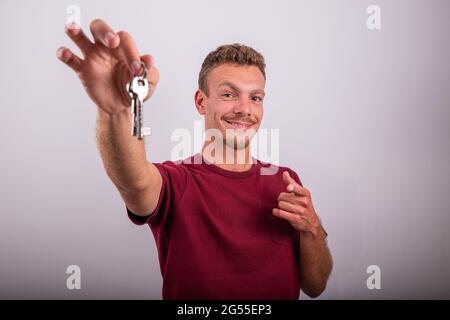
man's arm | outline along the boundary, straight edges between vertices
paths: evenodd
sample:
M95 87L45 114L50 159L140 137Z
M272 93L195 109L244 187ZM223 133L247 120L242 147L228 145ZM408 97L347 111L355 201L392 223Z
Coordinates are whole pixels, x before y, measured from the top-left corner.
M133 213L143 216L149 215L156 208L162 184L162 177L155 165L147 161L143 140L138 140L130 135L131 129L131 114L128 110L115 114L109 114L105 113L99 109L97 120L97 143L103 162L106 171L109 177L120 193L126 205Z
M287 171L283 173L283 179L286 184L286 192L281 192L278 198L278 208L273 208L273 214L278 217L287 220L300 233L299 256L299 270L301 289L309 296L313 298L317 297L325 290L328 279L332 269L332 257L326 242L326 234L315 211L309 190L303 187L294 180Z
M137 48L131 36L123 31L116 33L102 20L96 19L90 24L90 28L94 42L88 38L80 27L74 24L66 26L66 33L79 48L84 58L81 58L63 46L57 53L59 59L76 72L88 95L96 105L98 113L97 124L97 143L107 174L117 188L129 209L136 214L144 216L149 215L156 207L162 185L162 178L157 168L147 161L143 140L138 140L131 135L130 97L126 91L126 85L133 75L141 74L142 70L140 62L144 62L148 69L147 76L149 84L149 94L147 98L151 96L159 80L159 72L153 64L151 55L139 56Z
M319 226L314 233L300 233L300 255L299 259L300 271L300 281L302 289L306 294L312 298L316 298L325 290L328 279L332 269L333 264L331 254L325 239L326 235L323 229Z

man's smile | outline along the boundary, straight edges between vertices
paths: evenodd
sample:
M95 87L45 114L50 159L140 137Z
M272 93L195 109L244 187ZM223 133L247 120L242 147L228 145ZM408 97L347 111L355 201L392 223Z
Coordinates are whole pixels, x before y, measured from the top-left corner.
M231 127L231 128L236 130L239 129L243 129L245 130L251 128L254 123L243 121L238 120L234 120L230 119L231 120L223 120L227 123L227 127Z

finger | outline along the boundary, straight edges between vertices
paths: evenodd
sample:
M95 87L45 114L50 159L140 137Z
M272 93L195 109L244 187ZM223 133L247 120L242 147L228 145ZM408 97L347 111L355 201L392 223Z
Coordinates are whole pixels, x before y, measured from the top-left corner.
M149 83L152 88L155 88L159 81L159 71L157 67L155 65L155 61L152 56L152 58L151 67L149 68L147 78ZM145 64L147 65L147 64L144 59ZM141 57L141 61L143 58L144 57Z
M307 189L299 185L290 175L288 171L284 171L283 174L283 179L284 181L287 185L286 189L288 192L292 192L300 196L309 196L309 193Z
M120 38L107 23L100 19L96 19L91 22L90 26L90 30L96 43L105 46L106 48L113 49L118 47L120 43Z
M309 231L309 224L307 220L303 217L278 208L274 208L272 211L273 215L274 215L291 223L291 225L295 226L296 229L300 231Z
M296 223L299 216L299 215L286 211L282 209L277 208L273 208L272 211L273 214L278 217L288 221L291 223Z
M284 171L282 175L283 179L286 184L287 185L292 184L297 182L290 176L289 171Z
M140 61L144 62L145 65L147 69L147 79L151 84L152 76L150 70L155 67L152 65L154 64L153 57L149 54L146 55L144 55L140 56Z
M74 54L68 49L64 47L62 47L57 50L57 55L58 59L65 63L67 65L71 68L77 73L81 71L83 63L83 60L76 55Z
M298 205L307 208L312 204L310 197L302 196L297 195L291 192L290 193L282 192L282 194L281 192L277 198L277 202L284 201L288 202L294 205Z
M290 203L291 202L283 201L279 201L278 204L278 208L283 210L286 211L293 213L293 214L302 215L305 213L306 208L302 206Z
M282 175L283 179L287 186L286 189L289 192L293 192L295 188L295 185L299 185L298 184L290 175L288 171L284 171Z
M88 38L83 31L80 26L79 26L74 23L72 23L65 26L65 31L68 36L69 36L81 51L84 56L86 56L86 55L91 48L93 44Z
M307 188L303 187L298 184L296 184L291 187L288 189L293 190L290 192L292 192L298 196L305 197L309 197L311 196L310 192Z
M152 55L148 54L140 56L140 60L145 63L146 66L149 71L151 68L154 64L154 59Z
M116 53L114 54L124 57L131 72L136 75L143 73L143 70L140 61L141 61L137 47L131 35L125 31L121 31L117 33L120 38L120 45L112 51L116 51ZM146 66L148 71L151 66Z
M277 200L277 201L281 201L282 200L286 201L291 202L297 197L296 195L290 192L282 192L278 195Z
M151 55L147 54L148 55L142 55L140 58L142 62L144 62L147 68L147 78L149 85L149 91L145 100L152 96L155 90L159 80L159 70L155 67L153 58Z
M296 225L300 223L305 223L305 218L297 214L278 208L273 208L272 211L272 213L276 216L285 220L291 223L292 224Z
M278 203L280 201L285 201L294 204L302 206L306 208L310 202L309 199L309 197L299 196L291 192L282 192L278 195L277 199Z
M147 68L147 78L150 85L150 87L155 87L157 84L159 80L159 71L154 64L154 57L148 54L140 57L142 62L144 62Z

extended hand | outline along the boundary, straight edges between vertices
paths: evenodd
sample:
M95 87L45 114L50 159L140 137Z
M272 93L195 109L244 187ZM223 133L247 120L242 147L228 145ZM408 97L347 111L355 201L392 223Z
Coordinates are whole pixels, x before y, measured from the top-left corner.
M139 61L144 61L147 67L147 77L149 84L149 94L147 98L151 96L159 80L159 72L153 64L152 55L140 55L132 37L126 31L115 32L103 20L97 19L91 22L90 27L94 42L88 38L80 27L74 24L65 27L65 31L78 47L83 55L84 60L63 46L57 52L58 58L76 72L89 96L99 108L108 113L112 114L120 112L130 106L130 98L126 90L126 85L130 80L133 74L137 75L143 72Z

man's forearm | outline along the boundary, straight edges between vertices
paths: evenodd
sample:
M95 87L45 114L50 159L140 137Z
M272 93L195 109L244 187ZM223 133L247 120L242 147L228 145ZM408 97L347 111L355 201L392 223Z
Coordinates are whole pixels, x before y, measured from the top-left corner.
M314 298L320 295L325 289L327 281L332 269L332 257L325 238L325 232L321 228L315 237L310 233L300 234L300 279L302 290L309 296Z
M131 135L131 113L129 109L119 113L111 114L105 112L98 108L97 125L97 145L99 150L107 173L112 181L120 191L128 192L144 188L148 182L149 176L146 155L143 140L139 140Z

